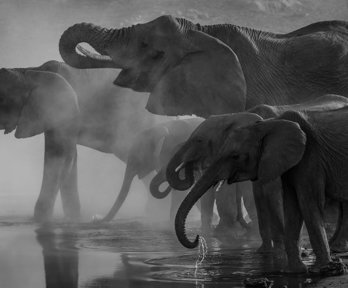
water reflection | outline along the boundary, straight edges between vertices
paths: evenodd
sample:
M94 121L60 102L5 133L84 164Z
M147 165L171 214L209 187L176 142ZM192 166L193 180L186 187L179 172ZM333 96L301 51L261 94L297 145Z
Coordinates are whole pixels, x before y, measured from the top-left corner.
M185 249L181 247L172 231L155 228L151 225L141 223L137 221L120 221L101 226L86 224L73 225L69 224L60 224L37 226L33 223L15 223L11 221L5 223L0 221L0 288L15 288L21 287L32 288L46 287L50 288L103 287L120 287L125 288L152 287L171 288L202 287L206 288L243 287L245 278L255 278L266 277L274 282L273 288L286 286L290 288L297 288L304 287L309 275L294 276L282 273L285 264L283 259L275 257L271 254L259 254L255 252L260 243L247 240L231 243L232 248L227 248L214 241L209 245L206 258L195 268L198 257L198 251ZM312 256L306 258L306 264L310 264L314 261ZM313 277L310 281L317 281Z
M35 230L36 238L42 249L43 259L44 263L45 279L47 288L74 288L78 287L78 264L79 258L78 250L76 247L76 240L77 238L74 232L70 229L66 227L62 228L55 228L49 225L45 225Z

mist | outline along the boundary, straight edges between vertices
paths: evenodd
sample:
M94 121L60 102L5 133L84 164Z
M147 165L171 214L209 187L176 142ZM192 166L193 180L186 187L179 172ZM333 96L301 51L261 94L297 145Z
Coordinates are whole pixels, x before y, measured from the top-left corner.
M19 67L38 66L49 60L61 60L58 50L58 41L63 31L71 25L81 22L90 22L108 27L120 27L149 21L163 14L170 14L203 24L230 23L279 32L287 32L313 22L332 19L345 19L347 15L347 3L343 0L330 1L296 0L288 1L254 0L223 1L149 0L121 0L117 1L105 0L96 1L88 0L31 0L25 1L1 0L0 5L0 34L2 38L0 44L0 67ZM0 136L0 171L2 171L0 179L0 216L31 216L41 185L43 166L44 143L42 135L26 139L15 139L13 134ZM89 218L97 214L104 215L117 195L122 182L125 167L124 163L111 154L103 153L78 145L78 164L79 190L83 215ZM140 181L134 180L130 195L120 212L121 216L139 217L144 214L149 195ZM59 196L55 210L56 215L62 214ZM154 207L161 201L161 206L165 207L162 200L155 200Z

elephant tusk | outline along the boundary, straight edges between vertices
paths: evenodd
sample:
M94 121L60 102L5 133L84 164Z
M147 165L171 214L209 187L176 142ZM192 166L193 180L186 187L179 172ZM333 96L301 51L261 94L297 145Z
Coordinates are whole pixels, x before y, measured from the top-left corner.
M225 181L226 180L220 180L218 183L216 190L217 193L221 188Z
M112 61L112 58L110 56L106 55L101 55L94 53L93 53L89 51L85 48L78 44L76 47L77 50L84 55L90 58L98 59L99 60L103 60Z
M185 164L185 162L182 162L175 170L176 174Z

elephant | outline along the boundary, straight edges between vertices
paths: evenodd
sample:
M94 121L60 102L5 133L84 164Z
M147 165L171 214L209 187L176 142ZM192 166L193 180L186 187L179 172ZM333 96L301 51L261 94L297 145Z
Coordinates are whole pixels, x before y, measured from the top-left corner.
M34 217L37 221L47 221L51 219L55 200L60 189L64 213L70 220L77 220L80 216L80 206L77 182L77 144L92 148L105 153L112 153L125 162L127 158L128 147L137 133L161 121L160 117L151 114L144 109L147 97L115 86L110 82L116 71L115 69L79 70L57 61L49 61L38 67L0 69L0 129L4 130L6 134L16 129L15 138L31 137L44 132L45 142L44 169L41 191L35 206Z
M70 65L79 69L110 67L122 69L113 82L118 86L130 88L136 91L150 93L145 109L152 113L162 115L195 115L206 118L212 115L240 112L261 104L270 105L290 105L311 100L326 94L337 94L348 97L348 81L346 76L348 72L348 52L346 48L348 44L348 24L344 21L327 21L317 22L285 34L274 33L230 24L208 25L195 24L186 19L163 15L149 22L119 29L108 29L89 23L74 24L63 32L59 42L59 51L63 60ZM98 53L93 53L79 44L83 42L90 44ZM275 235L278 248L283 248L279 237ZM269 239L265 245L266 251L272 245ZM262 187L262 190L273 189L272 187ZM261 192L270 194L276 192ZM76 48L81 52L77 53Z
M108 214L101 221L108 221L114 218L123 204L129 192L133 180L136 175L140 180L153 171L159 171L153 179L163 178L163 170L159 169L166 165L172 155L177 147L179 145L187 140L191 133L204 119L195 117L193 118L178 120L173 120L161 123L144 130L137 134L130 148L126 162L127 164L121 190L114 204ZM152 180L150 186L150 191L153 196L160 199L166 197L171 191L171 187L168 186L164 191L160 191L159 185L155 185L156 180ZM177 193L172 193L172 201L170 213L171 219L174 219L181 195L178 199Z
M149 22L119 29L108 29L89 23L75 24L64 31L59 42L59 50L64 62L78 68L90 68L111 67L122 68L121 72L113 82L117 85L138 91L150 93L146 107L151 113L167 115L196 115L204 118L213 115L245 111L259 104L277 105L294 104L306 101L325 94L335 94L348 96L348 52L346 48L348 44L348 21L327 21L317 22L285 34L278 34L230 24L208 25L195 24L183 18L175 18L169 15L163 15ZM93 53L78 44L87 41L99 54ZM75 51L78 46L81 53Z
M212 116L205 121L194 131L190 137L174 155L167 165L167 180L170 185L176 189L178 184L181 187L186 188L193 185L193 182L188 183L187 179L183 179L179 178L179 174L183 168L186 174L193 174L192 170L197 169L202 166L208 168L214 160L220 148L226 140L226 138L229 134L225 131L227 126L233 124L234 119L227 114L222 117ZM258 221L260 235L262 240L262 244L258 251L265 252L272 250L276 253L280 252L284 249L283 245L284 233L284 218L282 209L281 184L280 178L265 183L257 181L253 181L253 191ZM265 119L273 118L279 116L284 112L290 110L304 112L318 112L338 109L348 105L348 99L342 96L336 95L325 95L318 98L300 104L273 106L263 104L254 107L248 110L249 113L256 114ZM337 232L332 239L331 248L334 251L347 251L347 239L341 238ZM236 127L240 123L236 121Z
M288 271L296 273L307 272L307 267L300 259L299 242L300 232L304 221L307 228L311 245L316 256L315 264L312 271L321 272L338 268L330 257L329 246L324 226L324 211L325 203L331 199L340 203L343 208L337 223L338 237L347 239L347 230L348 172L345 168L348 160L348 105L333 110L309 111L293 111L289 110L274 118L264 119L257 114L246 112L215 116L206 120L210 125L214 124L225 137L221 142L209 167L184 200L179 208L175 221L176 232L179 240L185 247L192 248L198 246L198 235L192 243L185 234L185 218L194 203L203 195L206 190L220 181L231 183L248 180L265 183L281 177L283 192L283 205L285 230L285 244L288 261Z

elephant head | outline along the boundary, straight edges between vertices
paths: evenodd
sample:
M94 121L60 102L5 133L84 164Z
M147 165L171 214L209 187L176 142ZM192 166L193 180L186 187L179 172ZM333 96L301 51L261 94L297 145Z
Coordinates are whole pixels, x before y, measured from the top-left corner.
M262 119L261 117L255 114L245 113L238 113L236 114L229 114L210 117L197 127L190 137L174 155L168 164L166 172L166 178L171 187L180 190L188 190L194 183L194 171L200 171L206 169L212 162L222 142L226 139L228 130L224 128L231 126L240 127Z
M11 132L16 129L15 138L23 138L35 136L47 130L61 127L78 121L77 117L79 113L77 97L71 86L60 76L54 73L37 71L22 69L0 69L0 129L4 129L6 134Z
M113 67L122 69L114 83L122 87L127 87L139 92L151 92L146 108L152 113L166 115L189 115L194 114L204 117L214 114L217 110L221 113L244 111L246 102L246 86L244 76L237 56L231 49L221 41L201 31L203 27L186 20L164 15L150 22L120 29L107 29L91 24L84 23L76 24L65 31L62 35L59 45L60 54L66 63L78 68L88 68ZM92 53L77 44L87 41L99 54ZM82 54L76 52L77 46ZM217 103L212 107L211 102Z
M225 124L223 129L225 132L225 138L220 144L219 151L209 167L182 203L176 215L175 224L176 232L179 240L186 248L193 248L197 246L198 242L198 235L194 242L189 241L185 233L185 221L188 214L195 202L212 186L221 181L227 180L229 184L232 183L249 180L257 180L266 183L280 176L285 172L297 164L302 158L305 149L306 141L306 136L297 123L291 121L278 119L262 120L256 114L248 113L238 113L230 116L236 120ZM239 125L244 122L249 124L243 125ZM235 124L240 120L240 124Z
M165 140L169 133L168 129L163 126L156 126L156 127L144 130L136 136L132 145L128 153L127 161L127 165L121 189L117 198L114 204L106 216L101 221L109 221L113 219L118 212L127 197L133 180L136 175L140 180L156 169L160 166L159 165L156 160L161 152ZM171 188L169 187L163 192L164 196L169 193Z

